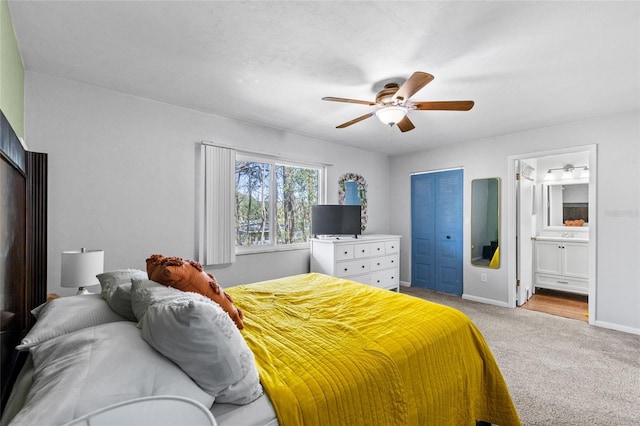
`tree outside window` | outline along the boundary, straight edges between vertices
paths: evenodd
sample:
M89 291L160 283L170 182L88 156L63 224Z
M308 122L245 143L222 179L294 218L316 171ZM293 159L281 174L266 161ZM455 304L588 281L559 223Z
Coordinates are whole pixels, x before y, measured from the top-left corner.
M282 246L298 244L307 242L311 236L311 206L319 203L320 187L322 180L323 167L288 164L257 158L239 155L236 161L235 179L236 185L236 247L247 248Z

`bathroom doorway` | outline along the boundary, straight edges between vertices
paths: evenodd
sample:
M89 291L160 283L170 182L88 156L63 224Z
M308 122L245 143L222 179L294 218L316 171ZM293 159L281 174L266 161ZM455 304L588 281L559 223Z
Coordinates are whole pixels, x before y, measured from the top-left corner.
M545 310L559 315L565 308L579 312L580 319L594 322L596 277L595 273L596 231L596 145L553 151L548 151L509 157L509 169L514 177L508 184L508 204L507 227L515 248L507 254L509 280L512 284L509 292L511 306L537 310ZM569 312L561 316L575 315Z
M583 321L588 321L588 296L580 294L564 292L554 290L539 288L535 293L521 308L534 311L542 312L557 316Z

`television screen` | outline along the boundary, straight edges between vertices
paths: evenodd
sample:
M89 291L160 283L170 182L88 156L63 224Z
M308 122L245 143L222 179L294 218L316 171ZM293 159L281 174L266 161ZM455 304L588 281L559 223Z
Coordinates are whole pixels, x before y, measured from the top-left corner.
M317 205L312 207L312 234L316 236L321 235L352 235L356 236L361 234L361 207L358 205Z

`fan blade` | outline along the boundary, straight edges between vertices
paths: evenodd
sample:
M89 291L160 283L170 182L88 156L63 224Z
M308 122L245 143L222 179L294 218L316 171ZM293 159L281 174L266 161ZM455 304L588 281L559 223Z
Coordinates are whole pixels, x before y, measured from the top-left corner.
M344 123L338 126L335 127L337 128L344 128L364 120L374 115L375 115L375 111L374 111L347 122Z
M443 110L466 111L472 109L474 105L474 101L467 100L465 101L441 101L419 102L411 102L408 106L413 109L420 110Z
M426 85L434 79L434 76L430 74L418 71L413 73L409 79L400 87L393 97L394 100L398 99L407 100Z
M350 103L361 104L371 106L375 105L375 103L376 102L351 99L344 98L330 97L323 97L322 100L328 101L341 102Z
M409 118L405 114L405 116L402 120L397 123L396 124L399 129L403 132L409 131L414 129L415 127Z

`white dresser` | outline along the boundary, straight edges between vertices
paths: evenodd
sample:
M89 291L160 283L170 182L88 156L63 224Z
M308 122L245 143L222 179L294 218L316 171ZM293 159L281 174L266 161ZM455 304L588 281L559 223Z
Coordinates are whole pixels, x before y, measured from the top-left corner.
M535 286L538 287L583 294L588 294L589 290L588 281L588 241L546 238L543 240L539 238L535 242Z
M400 236L394 235L360 235L358 238L348 237L317 238L311 239L311 272L318 272L337 277L344 278L366 284L386 289L399 290L399 260Z

